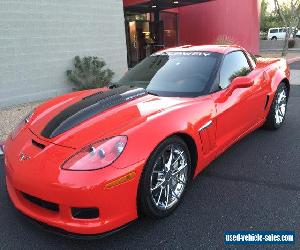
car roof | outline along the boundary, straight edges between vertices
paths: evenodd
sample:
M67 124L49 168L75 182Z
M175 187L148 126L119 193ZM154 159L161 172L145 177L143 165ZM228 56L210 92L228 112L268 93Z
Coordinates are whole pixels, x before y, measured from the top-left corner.
M237 45L185 45L177 47L176 47L163 50L159 51L160 53L167 52L179 51L186 52L194 51L205 52L212 52L224 54L230 53L230 52L238 50L244 50L243 48Z

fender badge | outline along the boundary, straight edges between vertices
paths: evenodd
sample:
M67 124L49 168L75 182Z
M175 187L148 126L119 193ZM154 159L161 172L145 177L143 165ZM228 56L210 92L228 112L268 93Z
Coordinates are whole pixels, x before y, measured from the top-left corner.
M26 155L25 153L21 152L19 159L21 161L30 160L31 159L30 156Z

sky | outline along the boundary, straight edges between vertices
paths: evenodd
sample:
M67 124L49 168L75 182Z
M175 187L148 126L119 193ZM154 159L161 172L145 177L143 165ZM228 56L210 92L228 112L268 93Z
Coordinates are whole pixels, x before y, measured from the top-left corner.
M274 10L275 6L274 4L274 0L267 0L267 1L269 4L269 9L270 11ZM291 0L279 0L279 3L289 2Z

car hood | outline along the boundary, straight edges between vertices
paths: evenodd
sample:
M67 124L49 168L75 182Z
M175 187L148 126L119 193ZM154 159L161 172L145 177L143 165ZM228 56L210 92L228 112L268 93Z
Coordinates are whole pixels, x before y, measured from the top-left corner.
M42 140L59 145L76 149L80 148L95 141L111 137L112 136L124 133L128 130L138 126L152 117L174 107L188 102L189 98L164 97L160 97L148 94L143 89L131 90L126 89L118 90L99 89L97 90L85 91L65 95L52 100L44 104L37 108L28 126L32 133L33 133ZM89 98L93 98L92 102Z

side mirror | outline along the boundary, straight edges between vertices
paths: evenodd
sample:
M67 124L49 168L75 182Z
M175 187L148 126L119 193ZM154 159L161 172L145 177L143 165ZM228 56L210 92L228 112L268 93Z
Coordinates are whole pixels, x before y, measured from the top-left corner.
M230 89L234 90L238 88L246 88L251 87L254 83L254 81L248 77L246 76L242 77L237 77L234 79L233 80L230 86Z
M232 81L229 87L223 94L220 100L223 101L224 101L230 96L231 96L235 89L242 88L246 88L251 87L254 83L254 81L250 78L246 76L241 76L243 77L237 77L234 79Z

